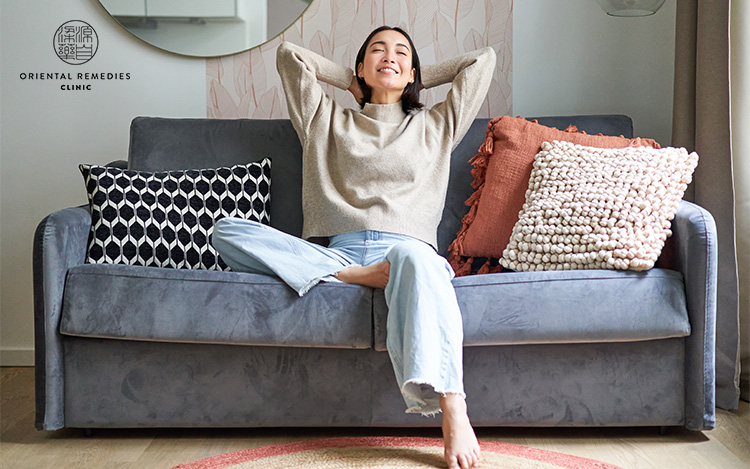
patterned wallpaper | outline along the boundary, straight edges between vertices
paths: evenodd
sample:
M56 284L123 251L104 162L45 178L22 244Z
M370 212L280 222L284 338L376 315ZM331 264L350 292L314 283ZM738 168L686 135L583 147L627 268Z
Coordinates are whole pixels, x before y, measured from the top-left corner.
M207 117L212 118L288 118L283 90L275 66L275 51L281 41L289 41L301 45L334 61L353 68L357 51L370 31L383 24L401 27L411 35L423 64L437 62L483 46L491 46L497 52L497 66L488 95L477 117L494 117L511 113L511 68L512 0L312 0L310 6L299 19L279 36L264 44L249 51L230 56L207 60ZM422 92L421 99L428 107L444 99L449 88L447 84ZM324 84L328 94L345 106L357 108L356 102L348 92Z

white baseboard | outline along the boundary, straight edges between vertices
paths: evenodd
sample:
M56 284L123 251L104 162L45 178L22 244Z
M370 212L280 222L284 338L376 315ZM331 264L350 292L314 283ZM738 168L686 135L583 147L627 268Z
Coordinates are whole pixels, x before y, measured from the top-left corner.
M34 348L0 348L0 366L6 367L17 366L34 366Z

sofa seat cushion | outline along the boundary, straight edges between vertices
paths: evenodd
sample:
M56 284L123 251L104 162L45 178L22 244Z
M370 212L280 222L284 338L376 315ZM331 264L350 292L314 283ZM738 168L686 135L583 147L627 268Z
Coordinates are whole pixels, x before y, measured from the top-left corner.
M71 269L68 273L64 292L62 317L60 329L63 335L149 341L364 349L372 347L372 289L340 283L323 283L301 298L280 280L269 276L245 273L172 269L126 265L86 264Z
M674 270L652 269L644 272L595 270L532 272L517 272L458 277L453 282L463 318L464 346L478 346L522 344L619 342L637 341L686 336L690 334L682 275ZM374 348L381 351L386 350L387 307L381 290L374 296Z

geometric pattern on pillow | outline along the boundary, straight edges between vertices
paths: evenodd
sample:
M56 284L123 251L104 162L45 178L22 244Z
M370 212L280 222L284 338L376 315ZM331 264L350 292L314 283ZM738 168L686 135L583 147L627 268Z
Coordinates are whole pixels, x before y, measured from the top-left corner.
M238 217L270 224L270 204L271 160L266 158L260 162L221 168L156 172L143 172L92 165L78 166L85 180L92 222L89 238L86 262L189 269L228 270L209 240L216 221L225 217Z
M630 147L617 149L586 147L568 142L544 142L534 161L525 202L499 264L517 271L591 269L647 270L653 267L670 233L671 221L698 162L698 155L679 148Z

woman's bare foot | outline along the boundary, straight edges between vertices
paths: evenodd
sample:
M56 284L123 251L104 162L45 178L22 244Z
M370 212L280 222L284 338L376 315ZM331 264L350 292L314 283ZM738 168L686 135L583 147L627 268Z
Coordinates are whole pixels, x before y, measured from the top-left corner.
M379 263L366 266L358 266L346 268L334 275L339 280L346 283L366 286L374 288L378 288L385 289L389 279L390 264L387 260Z
M444 439L444 457L450 469L467 469L479 467L480 455L480 447L477 439L468 417L465 400L460 394L447 394L440 397L440 406L442 410L442 428Z

